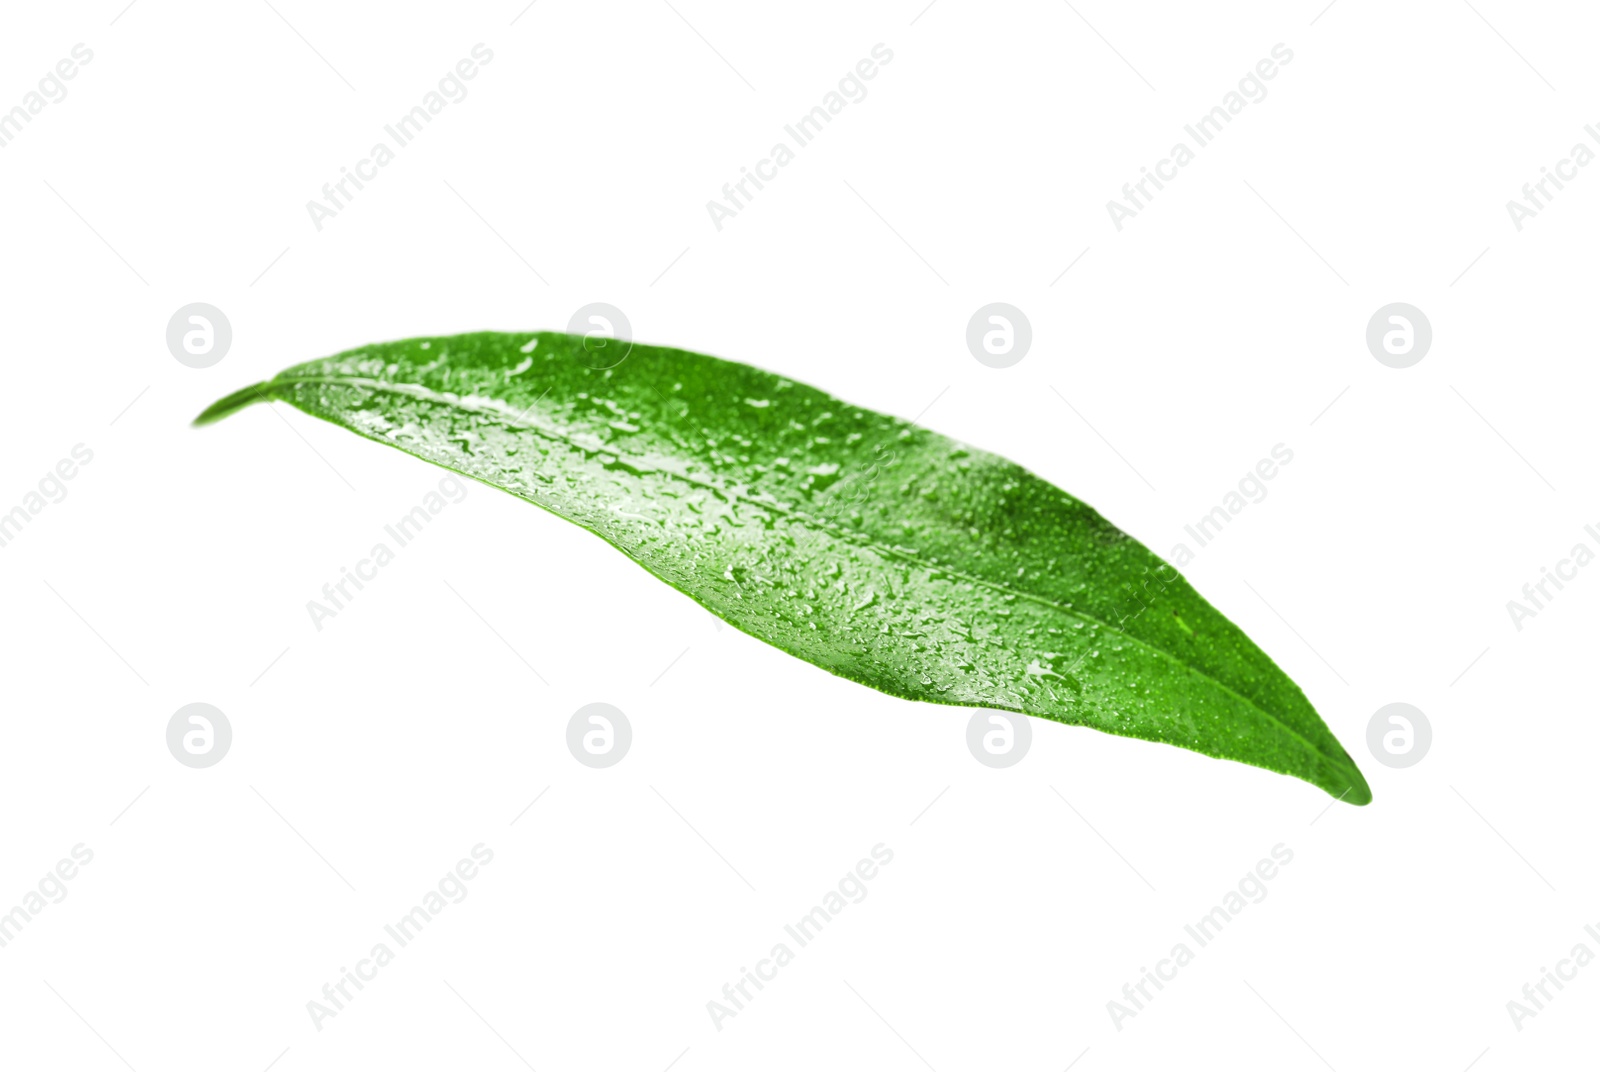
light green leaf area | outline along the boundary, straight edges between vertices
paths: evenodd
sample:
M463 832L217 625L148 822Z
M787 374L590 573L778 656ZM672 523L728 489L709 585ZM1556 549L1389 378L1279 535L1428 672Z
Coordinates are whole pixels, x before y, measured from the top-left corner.
M1372 794L1360 772L1298 687L1168 565L1082 502L1012 462L757 368L671 348L634 345L614 367L624 343L544 332L481 333L376 344L300 365L217 402L195 421L206 424L258 400L283 400L314 416L519 496L600 536L650 572L744 632L842 677L909 700L1006 710L1194 750L1301 778L1350 803L1367 804Z

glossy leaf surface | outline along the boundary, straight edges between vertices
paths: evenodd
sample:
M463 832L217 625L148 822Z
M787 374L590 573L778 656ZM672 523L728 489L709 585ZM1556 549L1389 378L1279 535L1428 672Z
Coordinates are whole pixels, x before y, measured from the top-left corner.
M1353 804L1372 799L1361 773L1294 682L1172 569L1085 504L1012 462L754 367L669 348L624 344L556 333L478 333L372 345L295 367L215 403L195 423L206 424L258 400L283 400L315 416L517 495L602 537L651 572L738 628L810 663L895 696L946 704L997 708L1182 747L1302 778Z

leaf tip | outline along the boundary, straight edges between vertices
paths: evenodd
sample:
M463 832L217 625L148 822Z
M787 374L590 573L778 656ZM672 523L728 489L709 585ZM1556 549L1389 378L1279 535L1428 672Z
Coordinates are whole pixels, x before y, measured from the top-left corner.
M1349 786L1336 799L1357 806L1364 806L1371 803L1373 796L1370 786L1358 768L1351 760L1349 771L1351 778Z
M235 392L213 403L198 415L192 422L192 427L202 427L212 424L257 401L270 400L270 396L263 389L267 384L255 384Z

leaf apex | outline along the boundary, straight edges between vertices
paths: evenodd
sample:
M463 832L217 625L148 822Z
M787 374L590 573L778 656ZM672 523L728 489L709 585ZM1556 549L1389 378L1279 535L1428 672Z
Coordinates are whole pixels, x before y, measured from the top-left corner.
M1370 804L1373 799L1373 794L1369 784L1352 759L1349 765L1349 770L1352 780L1348 788L1335 799L1357 806L1364 806Z
M213 403L198 415L192 422L192 427L202 427L216 422L257 401L270 400L271 396L264 390L269 384L264 382L241 389Z

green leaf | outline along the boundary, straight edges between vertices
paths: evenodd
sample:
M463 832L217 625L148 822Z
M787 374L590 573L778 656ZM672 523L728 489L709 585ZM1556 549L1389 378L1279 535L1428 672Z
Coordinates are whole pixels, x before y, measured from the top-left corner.
M278 399L362 435L510 492L598 534L649 571L736 627L825 670L897 696L942 704L995 708L1174 745L1296 776L1356 805L1372 799L1362 774L1296 685L1173 569L1086 505L1012 462L756 368L670 348L634 345L621 362L589 352L584 337L553 333L480 333L373 345L295 367L213 404L194 423L207 424L258 400Z

